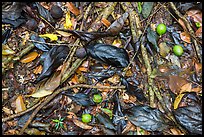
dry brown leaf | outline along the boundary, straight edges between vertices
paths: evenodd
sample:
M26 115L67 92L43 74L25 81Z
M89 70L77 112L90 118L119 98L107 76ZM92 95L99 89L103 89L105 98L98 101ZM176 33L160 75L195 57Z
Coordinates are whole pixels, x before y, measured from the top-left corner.
M170 131L171 131L173 135L183 135L183 133L181 133L181 131L179 129L175 128L171 128Z
M188 84L184 84L181 88L180 93L187 92L191 92L192 87L192 83L186 83Z
M92 129L93 127L86 124L76 119L73 119L74 124L83 129Z
M13 114L13 111L11 109L4 107L3 106L2 111L3 111L7 114L9 115Z
M202 26L202 12L200 10L194 9L190 9L192 10L187 11L187 15L193 18L194 22L198 22L201 23Z
M34 51L35 52L32 52L26 56L22 59L19 61L22 63L28 63L34 60L35 60L38 55L38 53Z
M183 78L178 76L170 75L169 78L169 82L168 82L170 90L174 93L177 94L179 94L182 86L188 83L188 81L187 80Z
M72 77L71 81L72 83L76 84L80 83L78 81L78 78L76 74Z
M195 62L194 66L195 64L195 70L197 74L201 72L202 72L202 64L197 62Z
M81 12L77 9L79 8L76 8L74 4L71 2L67 2L66 6L67 6L70 11L75 15L78 16L80 13Z
M26 110L26 107L24 103L23 98L21 95L19 95L16 100L15 103L16 101L16 111L15 109L16 113L18 113L22 111Z
M202 27L200 27L195 33L196 37L202 37Z
M178 22L182 27L184 30L185 31L187 31L187 29L185 24L179 17Z
M41 74L43 68L42 65L40 65L36 67L33 72L35 74Z
M193 92L202 93L202 88L200 87L195 87L197 88L192 88L191 91Z
M108 28L111 24L107 19L103 18L102 18L101 22Z
M180 38L184 41L188 43L191 43L191 38L189 33L185 31L185 32L180 33Z

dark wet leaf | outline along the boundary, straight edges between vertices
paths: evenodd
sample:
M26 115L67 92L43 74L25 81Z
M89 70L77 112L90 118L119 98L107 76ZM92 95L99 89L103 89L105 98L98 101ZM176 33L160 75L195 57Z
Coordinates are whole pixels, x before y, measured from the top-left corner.
M94 78L98 80L99 81L103 81L105 79L112 77L116 72L116 70L114 69L111 70L107 69L109 70L105 69L101 69L100 71L96 72L97 71L92 71L88 74L86 75L90 78Z
M174 26L168 26L167 29L167 31L171 33L171 36L174 42L174 44L178 44L181 45L179 41L181 41L180 35L177 30L176 30Z
M102 123L105 127L109 129L113 129L116 130L116 129L112 123L109 117L104 114L97 114L96 116L100 123Z
M121 30L123 26L129 15L127 12L122 15L122 16L112 23L106 31L107 32L113 35L113 36L118 34Z
M24 7L26 3L24 2L2 2L2 23L10 24L13 25L14 28L18 27L20 25L26 21L24 17L22 17L21 12L22 14L23 7Z
M185 11L188 11L190 9L198 9L202 10L202 2L198 3L196 2L179 2L177 7L180 12L184 14L187 12Z
M24 114L26 115L21 116L19 120L18 121L17 125L20 127L23 127L26 122L29 118L32 113L33 112L29 112L29 113Z
M12 32L11 29L6 29L5 32L2 33L2 44L8 43L7 42L8 38L10 37Z
M136 96L139 101L141 102L145 102L146 100L145 96L144 95L143 90L138 88L138 87L131 84L124 78L122 78L122 84L127 87L126 88L128 94Z
M187 106L181 107L173 111L173 113L175 116L178 122L184 127L192 134L202 134L202 112L201 101L200 101L198 96L194 93L187 93L183 98L182 100L186 101Z
M36 5L38 9L38 11L40 15L41 16L47 20L48 22L53 23L54 23L54 20L49 11L43 7L43 6L38 3L40 2L36 2Z
M105 44L96 44L94 45L88 45L87 47L87 51L88 55L97 60L102 62L103 63L114 66L115 67L127 67L127 66L129 63L129 59L128 54L125 49L119 48L111 45Z
M86 106L94 105L94 101L93 103L91 99L87 94L81 93L79 93L73 94L65 92L66 93L62 93L65 95L69 97L75 102L79 105Z
M49 50L50 48L45 44L40 43L36 42L33 42L35 46L36 47L41 50L45 52ZM46 43L44 39L41 37L40 37L36 34L32 34L30 38L32 40L41 42Z
M171 124L172 125L171 121L168 120L162 112L157 109L142 105L138 105L131 108L124 112L127 114L129 121L136 126L138 126L144 129L144 130L151 131L162 131L167 128L170 128Z
M44 57L43 68L42 72L38 78L36 79L35 83L36 83L47 77L49 77L55 70L56 69L61 65L66 58L69 52L69 48L66 46L53 46L46 54Z
M150 14L152 10L154 2L144 2L143 5L142 10L142 14L144 18L147 18Z
M159 37L156 32L150 29L150 26L147 30L147 38L150 43L152 43L157 52L159 52L159 49L157 43Z

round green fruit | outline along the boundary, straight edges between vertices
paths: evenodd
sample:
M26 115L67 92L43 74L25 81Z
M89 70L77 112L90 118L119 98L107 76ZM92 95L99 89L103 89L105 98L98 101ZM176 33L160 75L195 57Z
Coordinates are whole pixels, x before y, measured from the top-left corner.
M87 113L88 114L83 114L82 117L82 122L87 123L91 122L92 118L92 116L91 115Z
M173 47L173 51L176 56L181 56L183 53L184 52L182 46L178 45L176 45Z
M161 35L165 34L167 29L165 24L162 23L158 25L156 29L157 33L160 35Z
M94 94L93 97L93 101L96 103L100 103L103 99L101 95L99 94Z

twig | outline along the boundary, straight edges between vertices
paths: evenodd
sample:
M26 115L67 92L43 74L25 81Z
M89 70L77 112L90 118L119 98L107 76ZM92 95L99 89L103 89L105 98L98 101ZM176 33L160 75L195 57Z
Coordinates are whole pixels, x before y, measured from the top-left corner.
M20 135L23 134L24 131L27 127L38 112L40 110L49 102L56 96L63 91L73 88L81 87L86 88L95 88L100 89L98 88L103 89L125 89L125 86L95 86L91 85L77 84L79 85L75 85L67 86L63 88L59 89L52 94L53 95L48 96L44 102L39 106L38 106L29 118L25 125L23 127L20 131L19 135L20 133Z
M73 46L71 44L67 43L68 44L64 43L50 43L38 41L34 40L30 40L30 38L28 41L42 44L46 44L52 46L64 46L62 45L67 46Z

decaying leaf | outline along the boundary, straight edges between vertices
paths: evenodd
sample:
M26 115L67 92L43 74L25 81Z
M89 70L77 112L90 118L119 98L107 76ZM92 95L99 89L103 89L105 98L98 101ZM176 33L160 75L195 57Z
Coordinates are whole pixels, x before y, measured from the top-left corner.
M147 18L150 14L152 10L154 3L155 2L144 2L142 8L142 14L144 18Z
M23 98L21 95L19 95L16 100L16 113L18 113L22 111L26 110L26 107L24 103Z
M46 132L45 131L41 131L35 128L27 128L25 131L26 134L31 135L46 135Z
M202 38L202 27L200 27L195 33L196 36Z
M122 16L112 23L106 31L107 32L111 33L113 35L117 35L119 33L123 26L129 15L127 11L126 14L125 12Z
M46 51L46 55L42 57L44 58L41 60L45 61L43 63L43 68L42 72L38 78L37 78L35 82L36 82L36 83L45 78L50 76L63 62L66 58L69 52L69 48L66 46L53 46L52 49L50 49L47 53Z
M45 52L49 50L50 49L46 44L42 44L45 43L46 43L44 39L41 37L40 37L36 34L32 34L30 38L31 40L38 41L38 42L33 42L35 46L36 47L41 50ZM37 43L39 42L43 42L44 43Z
M188 81L183 78L178 76L170 75L169 78L169 87L171 91L175 94L176 94L180 93L181 87L189 82L186 82Z
M202 110L200 105L197 104L193 106L189 106L181 107L177 109L173 112L178 122L184 127L192 134L200 134L201 136L202 132Z
M57 41L58 40L58 36L56 34L52 34L46 33L48 34L38 35L43 38L48 38L52 41Z
M147 38L150 43L152 43L156 51L158 52L159 50L157 43L159 37L156 32L150 29L150 26L147 30Z
M198 22L202 24L202 11L198 9L192 9L188 11L187 10L187 15L193 18L194 22Z
M38 57L38 53L35 51L32 52L27 55L22 59L19 61L22 63L28 63L34 60Z
M74 118L73 120L74 124L83 129L92 129L93 127L82 122Z
M102 62L103 63L114 66L115 67L126 67L129 63L129 59L128 54L125 49L119 48L116 47L111 45L105 44L96 44L94 45L88 45L87 47L87 51L88 55L89 55L93 58L97 60Z
M2 47L2 55L11 55L15 54L15 50L14 52L7 44L3 44Z
M66 5L71 12L75 15L77 16L81 13L80 12L75 6L72 2L67 2Z
M96 116L100 123L104 124L105 127L109 129L114 129L115 130L116 129L114 125L112 123L109 117L104 114L99 114L101 113L97 114Z
M31 96L37 98L43 97L49 95L60 85L61 77L61 72L58 71L54 73L54 75L45 82L40 83L39 87L34 94L30 95Z
M101 22L107 27L109 27L111 24L107 19L103 18L102 18Z
M183 32L181 33L180 34L180 38L184 41L188 43L191 43L191 38L189 33L187 32Z
M162 57L166 57L170 51L170 47L168 46L167 45L165 42L161 42L159 45L160 50L160 54Z
M169 119L165 117L165 116L162 112L157 109L142 105L138 105L131 108L124 112L127 114L129 121L136 126L138 126L148 131L162 131L167 128L170 128L173 124Z

